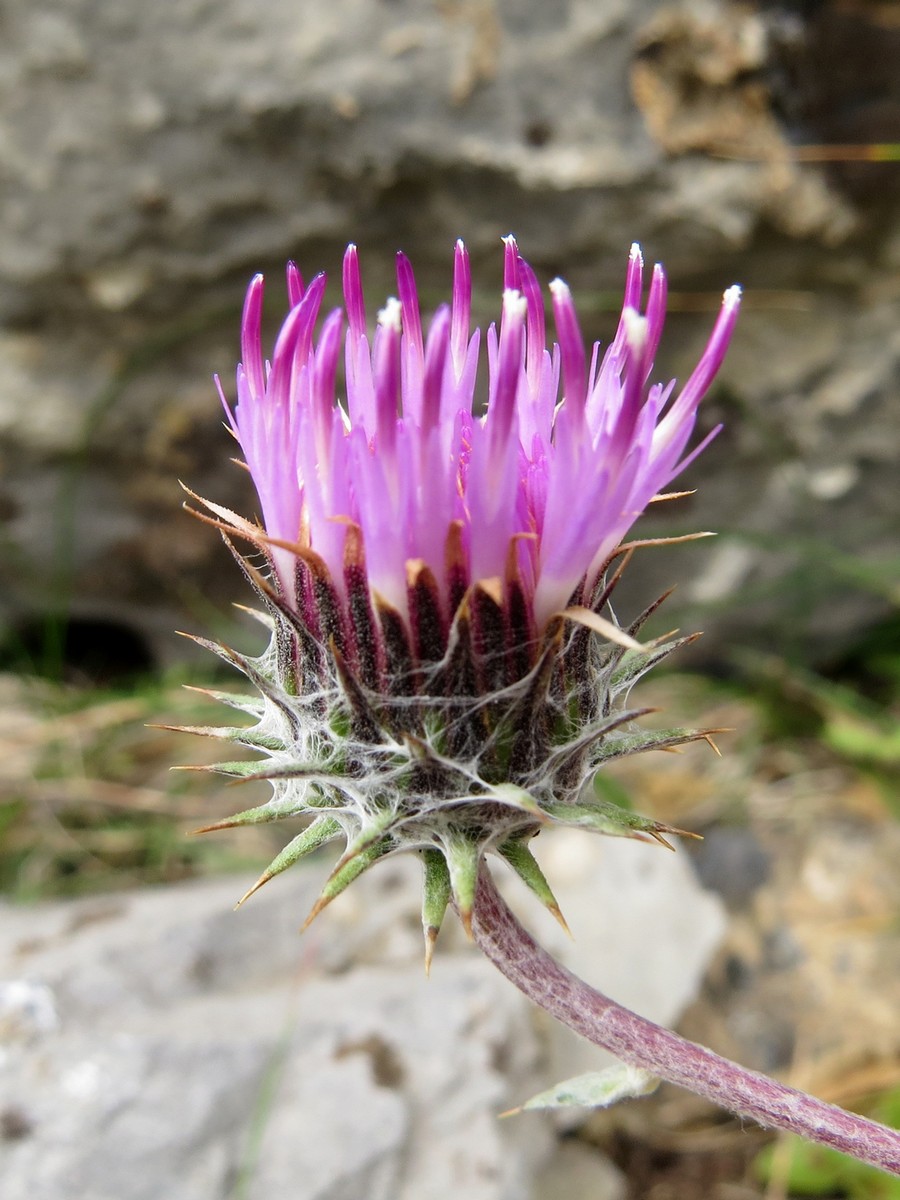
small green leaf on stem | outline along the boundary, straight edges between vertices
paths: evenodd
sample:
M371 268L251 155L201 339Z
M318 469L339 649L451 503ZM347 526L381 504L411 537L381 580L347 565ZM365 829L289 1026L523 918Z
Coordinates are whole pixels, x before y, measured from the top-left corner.
M507 1116L530 1110L572 1107L605 1108L621 1100L636 1098L651 1094L658 1086L661 1080L648 1071L621 1063L597 1072L589 1072L566 1080L532 1097L522 1105L500 1115Z

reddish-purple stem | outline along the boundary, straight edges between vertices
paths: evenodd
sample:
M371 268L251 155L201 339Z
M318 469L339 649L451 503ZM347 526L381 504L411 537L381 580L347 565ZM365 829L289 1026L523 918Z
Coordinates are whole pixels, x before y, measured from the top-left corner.
M841 1109L732 1062L624 1008L597 991L564 968L526 932L500 896L487 868L481 867L471 925L476 942L493 964L533 1002L583 1037L613 1054L617 1059L683 1087L741 1116L752 1118L762 1126L795 1133L841 1151L888 1172L900 1175L900 1132Z

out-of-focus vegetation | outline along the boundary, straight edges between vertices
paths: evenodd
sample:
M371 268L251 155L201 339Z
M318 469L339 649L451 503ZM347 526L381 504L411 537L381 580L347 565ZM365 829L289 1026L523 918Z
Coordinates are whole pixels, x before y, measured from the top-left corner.
M8 675L0 678L0 889L19 902L168 881L220 871L252 868L267 852L255 838L194 838L189 832L240 803L220 778L204 772L174 770L179 765L213 761L219 743L149 726L156 724L207 724L219 718L214 704L199 693L184 689L177 678L141 677L121 686L100 688ZM222 684L210 678L191 681L195 684Z
M900 798L896 792L900 767L900 619L890 619L867 633L861 642L826 674L787 664L780 659L742 660L743 676L762 716L764 736L772 740L803 739L878 781L886 804L900 817Z

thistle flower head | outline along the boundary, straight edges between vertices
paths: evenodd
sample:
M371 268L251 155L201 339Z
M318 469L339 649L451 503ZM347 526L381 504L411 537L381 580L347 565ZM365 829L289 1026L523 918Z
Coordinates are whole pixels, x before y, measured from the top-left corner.
M722 361L736 320L740 289L729 288L700 362L682 389L649 381L666 311L666 279L661 267L653 268L645 304L641 250L631 247L618 330L603 354L595 344L589 361L570 291L561 279L549 284L557 341L547 349L544 300L536 275L507 237L500 323L472 330L470 261L461 241L455 247L451 300L423 324L413 271L405 255L397 255L397 294L368 322L356 246L348 246L343 265L344 307L321 317L326 278L319 274L306 287L295 265L287 268L289 311L267 362L261 346L262 276L251 281L244 308L235 405L221 400L260 499L261 525L203 501L228 538L249 540L256 556L242 562L264 605L272 642L260 659L247 659L218 647L258 687L259 699L233 701L256 720L249 728L212 731L263 752L266 761L221 764L224 771L272 780L271 801L216 826L305 814L314 818L261 878L263 882L315 846L341 836L347 847L324 889L317 911L372 862L399 850L420 850L426 868L424 924L431 944L450 896L467 921L479 862L487 851L499 853L552 909L556 904L527 844L544 823L558 821L614 833L662 837L666 827L600 803L587 785L606 759L704 735L682 730L640 732L622 702L634 680L679 643L640 645L632 640L644 617L622 632L606 607L619 573L608 574L626 532L651 500L698 454L717 431L689 449L698 407ZM476 400L482 359L487 358L486 406Z

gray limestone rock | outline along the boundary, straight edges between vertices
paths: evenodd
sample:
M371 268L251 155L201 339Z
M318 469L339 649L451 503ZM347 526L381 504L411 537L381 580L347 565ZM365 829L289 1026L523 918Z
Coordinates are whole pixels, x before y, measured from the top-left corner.
M396 247L411 254L427 302L446 293L452 240L462 235L473 253L480 316L496 310L500 236L512 228L544 280L564 272L581 303L587 334L609 338L628 245L637 237L669 266L676 307L704 310L673 322L660 372L686 372L723 287L736 278L748 285L749 306L719 390L706 407L706 426L724 417L728 431L684 483L702 490L661 528L720 528L730 536L716 548L692 548L678 565L647 555L633 567L635 606L642 609L649 591L691 573L693 612L712 606L734 614L716 629L770 639L773 624L808 647L832 648L883 607L883 588L852 586L834 563L857 558L875 574L895 525L882 497L898 451L897 423L890 418L898 378L895 185L878 164L859 164L853 178L795 160L792 143L840 140L837 119L863 111L839 83L857 60L875 96L844 141L898 140L874 121L900 109L888 65L896 34L875 12L798 18L718 0L622 0L397 2L193 0L162 8L132 0L6 0L0 20L0 497L1 623L31 638L47 610L129 627L161 658L183 657L169 630L203 623L207 603L240 594L240 583L208 532L182 517L176 477L224 503L253 511L247 481L233 469L209 375L233 370L242 289L251 274L297 256L305 271L336 270L346 241L361 243L370 296L386 295ZM837 46L847 71L828 70Z
M258 1200L276 1194L307 1200L439 1200L461 1194L476 1200L529 1200L539 1171L541 1197L576 1177L586 1182L571 1198L619 1197L618 1175L599 1160L575 1164L557 1155L552 1123L537 1114L499 1122L496 1116L559 1078L591 1048L569 1041L562 1056L523 999L458 933L442 937L429 980L422 973L417 864L407 859L372 873L339 898L301 940L297 931L321 881L321 867L296 870L234 913L230 909L247 881L221 880L0 912L0 1142L4 1200L157 1200ZM605 943L604 981L647 1012L670 1019L694 996L717 935L718 908L683 870L668 873L668 885L616 857L669 858L643 845L614 843L603 872L615 893L617 937L598 941L597 905L609 908L609 894L588 896L588 863L564 896L570 922L585 939L572 964L589 966ZM647 904L664 905L662 935L654 946L643 916Z
M497 1122L496 1113L511 1103L510 1087L531 1079L538 1053L525 1004L478 958L449 956L426 982L412 925L405 960L336 974L312 939L297 937L298 914L314 897L313 879L300 873L300 886L283 888L237 915L230 912L237 885L231 881L3 913L0 1005L2 1103L22 1114L23 1133L4 1147L4 1197L57 1200L75 1194L88 1200L146 1200L163 1195L183 1200L288 1194L307 1200L371 1200L431 1196L450 1185L485 1200L523 1195L532 1163L546 1157L551 1141ZM365 928L373 953L397 914L386 886L386 905L376 906Z

